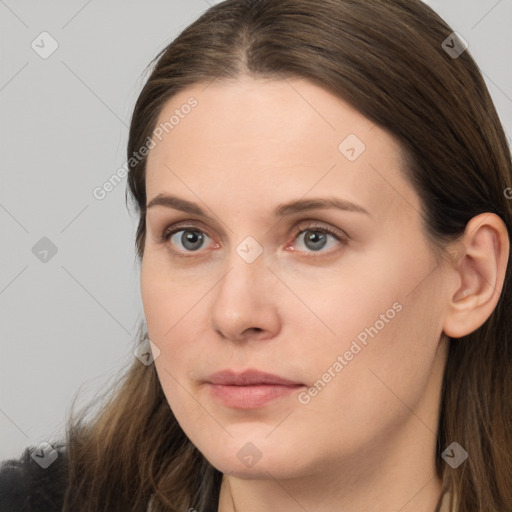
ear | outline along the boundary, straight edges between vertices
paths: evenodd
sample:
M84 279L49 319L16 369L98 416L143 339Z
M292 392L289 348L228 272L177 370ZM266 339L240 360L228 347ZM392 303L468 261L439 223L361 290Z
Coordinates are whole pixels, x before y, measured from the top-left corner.
M509 249L510 243L506 226L500 217L492 213L482 213L472 218L468 223L462 237L452 246L448 250L452 257L448 272L449 276L454 278L447 281L454 283L448 286L448 307L443 326L444 333L451 337L456 338L464 336L474 331L484 324L492 313L497 303L502 290L509 256Z

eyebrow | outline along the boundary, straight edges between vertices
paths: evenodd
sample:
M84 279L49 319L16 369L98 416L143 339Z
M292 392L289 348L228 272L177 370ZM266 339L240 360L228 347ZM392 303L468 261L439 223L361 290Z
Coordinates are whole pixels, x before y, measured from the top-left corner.
M355 203L340 198L332 197L324 198L301 199L278 205L273 212L276 217L283 217L302 212L318 209L329 209L333 208L346 211L362 213L371 217L372 215L363 207ZM208 219L213 219L197 204L173 195L159 194L150 201L146 206L146 210L156 206L161 206L178 210Z

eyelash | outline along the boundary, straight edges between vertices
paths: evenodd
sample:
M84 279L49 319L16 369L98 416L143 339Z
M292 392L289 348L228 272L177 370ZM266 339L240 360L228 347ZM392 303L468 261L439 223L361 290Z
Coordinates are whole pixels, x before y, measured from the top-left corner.
M348 243L349 238L346 234L317 222L307 224L302 223L294 230L293 237L294 241L302 234L308 231L317 232L330 235L333 237L344 246ZM175 225L165 228L162 233L159 240L161 244L167 244L173 235L181 231L197 231L206 235L213 240L213 238L205 231L196 226L187 224L188 225ZM327 251L316 251L307 252L308 256L305 257L312 258L328 255L339 249L332 249ZM195 253L201 251L188 251L185 253L172 249L173 253L179 257L191 257L195 256Z

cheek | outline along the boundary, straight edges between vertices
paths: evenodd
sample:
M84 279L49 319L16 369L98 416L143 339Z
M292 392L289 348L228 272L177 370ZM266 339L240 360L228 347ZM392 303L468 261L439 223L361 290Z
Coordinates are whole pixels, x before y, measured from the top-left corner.
M301 342L296 343L304 359L311 362L318 361L312 368L321 368L329 357L334 361L338 355L350 350L354 339L363 347L365 342L382 333L391 331L390 327L400 314L402 290L389 263L383 262L380 255L375 262L371 256L349 255L341 263L338 270L327 272L321 269L316 269L316 274L312 272L306 276L294 277L293 288L294 294L301 299L305 305L299 303L295 297L291 296L288 305L284 305L287 325L294 326L295 333L316 332L316 343L307 336L299 334ZM392 261L390 256L386 262Z
M169 270L170 266L163 261L162 255L149 252L145 254L141 269L141 276L140 281L141 295L148 331L150 339L159 345L167 341L171 336L176 327L192 308L197 301L197 295L201 292L202 286L198 289L197 284L189 283L183 280L179 282L173 279L172 274Z
M363 308L354 308L354 315L343 314L338 325L341 333L336 350L331 349L321 356L322 362L316 366L323 371L334 363L339 355L343 356L343 368L322 393L326 393L317 404L319 409L327 410L329 403L334 403L344 411L356 436L357 425L366 424L381 428L389 427L407 416L409 409L415 410L426 391L435 362L441 328L438 324L442 316L438 305L431 302L435 296L434 283L426 281L411 292L413 287L409 281L406 286L401 286L397 278L394 287L390 282L389 287L395 290L395 302L388 298L384 301L377 295L367 296ZM344 421L335 416L332 421Z
M330 403L339 404L363 421L365 414L371 416L373 411L389 408L389 403L401 404L389 389L394 390L400 396L409 397L412 403L417 400L425 386L434 360L441 331L439 304L435 303L439 287L430 273L435 266L427 253L419 252L412 266L410 257L404 252L398 251L387 254L384 249L371 261L366 259L364 266L355 271L357 265L351 266L352 272L339 278L335 276L322 288L322 293L313 292L306 295L311 309L315 311L317 319L311 317L318 327L317 343L303 335L294 352L297 361L307 361L310 383L318 382L322 397L312 398L311 402L316 402L312 409L319 407L318 413ZM307 332L304 317L296 316L298 332ZM302 288L296 288L297 293L306 293L306 282Z
M162 277L162 264L148 252L148 257L143 263L141 269L141 294L149 338L156 344L160 351L160 355L154 362L168 400L172 399L175 404L186 397L180 394L182 389L180 383L185 386L188 378L188 372L197 366L197 353L199 343L193 341L198 341L202 337L197 330L204 324L205 320L201 315L201 306L198 299L208 291L208 283L187 283L185 279L177 283L168 276Z
M170 327L169 323L173 308L170 302L170 294L168 286L163 286L162 281L158 279L158 274L154 265L152 265L150 258L145 255L141 270L141 295L148 332L149 338L158 346L166 331Z
M319 344L313 349L305 351L299 356L308 361L311 388L300 397L301 401L294 413L295 424L303 427L292 432L283 429L281 442L286 443L286 436L304 437L304 446L310 446L312 454L319 453L345 455L356 452L363 456L375 449L380 450L383 438L398 431L413 411L418 411L425 423L429 423L428 417L424 417L419 406L427 391L434 363L437 344L427 318L420 320L425 306L419 302L404 304L402 309L383 327L377 323L376 331L360 329L356 322L347 327L347 331L367 333L366 344L351 334L338 336L336 343L329 346ZM344 442L333 446L332 437L333 433ZM368 308L378 305L374 311L380 311L377 300L375 304L367 303ZM348 324L352 319L345 314L344 319ZM316 432L312 441L311 432Z

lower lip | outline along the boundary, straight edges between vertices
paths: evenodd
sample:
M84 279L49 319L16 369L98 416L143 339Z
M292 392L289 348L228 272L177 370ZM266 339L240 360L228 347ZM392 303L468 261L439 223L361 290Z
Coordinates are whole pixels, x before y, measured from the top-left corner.
M272 400L290 395L303 386L297 385L290 386L269 384L265 385L248 385L244 386L222 385L208 383L208 386L216 399L226 406L233 408L246 409L252 409L260 407Z

